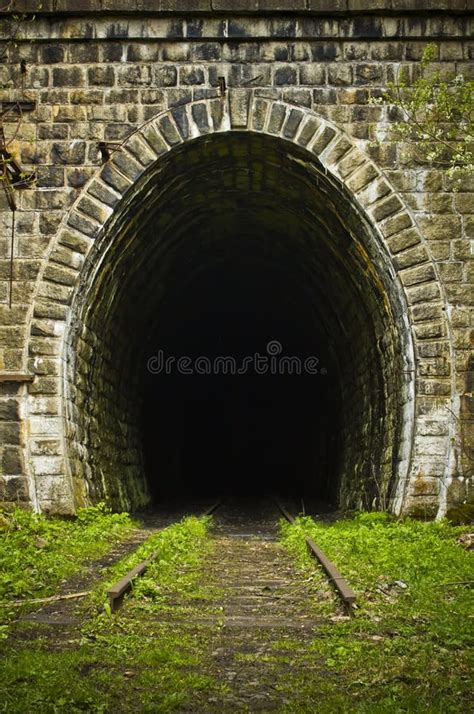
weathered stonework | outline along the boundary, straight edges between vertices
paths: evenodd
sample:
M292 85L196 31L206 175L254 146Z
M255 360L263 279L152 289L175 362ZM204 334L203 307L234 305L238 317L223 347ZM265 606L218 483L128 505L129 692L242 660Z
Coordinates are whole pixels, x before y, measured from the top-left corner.
M180 281L183 255L191 266L208 259L210 236L198 248L185 237L210 206L249 200L260 224L276 236L275 250L288 250L280 226L288 225L293 254L301 256L302 280L315 306L323 303L330 317L332 348L337 357L344 414L340 467L339 503L346 506L390 505L392 510L436 516L472 497L473 436L472 385L474 183L467 179L456 193L443 172L414 162L412 147L390 141L391 110L368 104L403 67L415 77L424 46L435 41L441 70L472 75L472 16L469 2L383 0L370 15L358 0L272 2L179 2L50 0L22 27L15 44L7 45L13 21L7 15L1 25L8 60L1 68L1 101L34 100L37 108L17 122L5 120L5 133L25 170L37 171L36 187L17 191L15 261L11 309L8 279L12 213L1 194L0 357L0 501L28 503L47 512L73 512L78 505L104 497L117 507L135 508L148 500L137 423L138 404L130 398L140 379L133 371L147 327L172 281ZM103 141L121 145L102 167L98 143ZM147 304L147 278L158 274L162 287ZM35 3L17 2L17 10L33 11Z

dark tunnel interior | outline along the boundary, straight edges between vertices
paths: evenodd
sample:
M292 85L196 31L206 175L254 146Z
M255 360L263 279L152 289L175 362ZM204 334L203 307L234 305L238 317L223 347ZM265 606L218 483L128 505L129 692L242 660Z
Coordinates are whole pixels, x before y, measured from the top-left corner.
M183 288L168 296L162 306L159 330L150 340L158 374L146 374L142 416L146 467L154 499L179 496L256 495L274 494L304 496L315 495L328 502L335 498L339 424L341 404L337 374L328 350L328 336L316 321L310 304L298 283L297 272L291 267L258 255L242 254L240 237L249 231L250 215L240 224L233 217L235 254L199 270ZM188 374L178 371L177 360L184 356L189 358Z

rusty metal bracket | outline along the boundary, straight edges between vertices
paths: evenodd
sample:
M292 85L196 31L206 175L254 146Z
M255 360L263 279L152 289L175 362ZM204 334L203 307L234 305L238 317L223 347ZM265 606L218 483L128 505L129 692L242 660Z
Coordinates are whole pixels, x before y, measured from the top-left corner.
M218 83L220 94L221 97L225 96L227 90L226 81L224 76L219 76L218 79Z
M113 153L121 148L122 144L100 141L98 144L98 148L101 154L102 163L106 163L110 158Z

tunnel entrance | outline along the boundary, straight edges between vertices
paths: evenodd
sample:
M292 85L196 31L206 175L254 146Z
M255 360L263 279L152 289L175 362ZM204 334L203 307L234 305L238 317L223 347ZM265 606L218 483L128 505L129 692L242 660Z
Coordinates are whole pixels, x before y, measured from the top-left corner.
M83 290L70 332L68 363L70 398L69 450L74 468L82 474L91 498L136 508L150 500L226 494L247 495L268 493L317 498L337 506L363 507L391 497L396 477L403 407L402 344L394 288L373 234L341 187L322 174L316 158L280 139L257 134L233 132L198 138L168 153L139 181L111 222L89 262L94 273Z

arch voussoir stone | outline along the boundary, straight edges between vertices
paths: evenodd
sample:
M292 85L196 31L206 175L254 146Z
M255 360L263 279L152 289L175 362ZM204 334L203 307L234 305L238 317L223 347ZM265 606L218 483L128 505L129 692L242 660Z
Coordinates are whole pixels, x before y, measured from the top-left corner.
M127 143L127 151L145 168L155 162L158 156L154 150L150 146L141 132L136 132Z
M103 204L113 208L117 205L122 197L122 194L112 188L99 178L95 177L87 187L87 194L92 196Z

